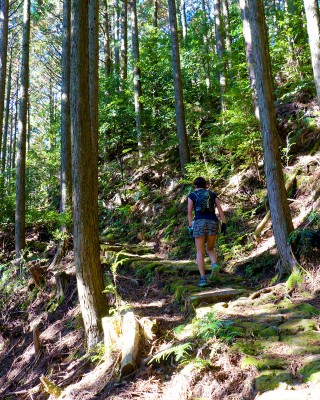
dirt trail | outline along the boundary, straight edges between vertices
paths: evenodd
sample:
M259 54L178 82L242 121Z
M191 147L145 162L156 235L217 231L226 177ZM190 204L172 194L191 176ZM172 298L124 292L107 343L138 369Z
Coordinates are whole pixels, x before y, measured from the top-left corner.
M218 280L212 282L210 287L202 289L197 288L198 274L196 262L166 260L155 255L151 246L121 246L105 244L101 248L103 265L106 273L116 286L119 296L134 312L139 323L145 318L155 322L152 340L141 341L138 366L132 375L120 378L117 369L119 357L115 356L116 363L97 366L97 362L85 357L83 346L83 330L75 291L70 286L70 295L62 304L55 300L53 276L48 272L47 291L38 291L25 314L18 311L19 305L14 305L5 316L5 328L0 336L0 355L2 362L0 370L0 399L48 399L48 395L40 387L40 375L45 375L64 391L72 384L82 381L66 399L110 399L114 400L137 399L168 400L172 399L187 400L194 399L212 400L295 399L299 393L299 400L320 400L320 296L311 297L306 293L288 290L284 283L258 290L240 276L222 271ZM39 324L41 344L41 353L35 356L29 322L36 317ZM169 348L181 350L181 359L177 356L178 350L149 363L150 358ZM74 268L71 260L67 269L74 285ZM19 302L23 304L23 291ZM23 288L26 296L29 289Z
M110 387L108 393L109 398L120 399L133 398L128 395L140 390L140 399L152 398L162 400L169 398L188 399L192 398L213 399L263 399L272 398L281 389L283 397L292 394L293 390L300 395L300 400L320 399L319 391L320 373L320 297L304 296L288 290L284 283L260 290L248 289L251 285L238 276L222 272L218 281L212 283L210 288L199 290L196 285L198 277L195 263L154 259L150 262L152 255L137 256L131 248L131 252L123 253L122 273L140 277L153 277L153 284L138 286L133 290L128 289L128 280L119 278L119 289L135 310L138 316L149 316L159 320L160 328L157 339L158 343L171 341L175 345L190 341L193 349L186 365L160 363L137 371L137 375L133 380L123 381L117 386ZM196 336L195 320L199 321L208 319L208 324L212 323L212 315L227 326L230 339L218 341L217 335L208 336L203 340ZM148 397L151 391L157 386L157 397ZM171 330L180 325L179 335ZM164 296L162 290L164 286L168 294ZM156 352L156 345L148 352ZM106 250L110 261L113 256Z

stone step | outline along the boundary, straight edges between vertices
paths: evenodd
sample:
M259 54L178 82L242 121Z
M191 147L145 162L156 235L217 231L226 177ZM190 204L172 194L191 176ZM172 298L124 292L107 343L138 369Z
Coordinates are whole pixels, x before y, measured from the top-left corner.
M246 291L243 289L224 288L220 289L211 289L196 293L190 296L189 299L192 304L196 306L201 303L212 304L223 302L234 299L243 294Z

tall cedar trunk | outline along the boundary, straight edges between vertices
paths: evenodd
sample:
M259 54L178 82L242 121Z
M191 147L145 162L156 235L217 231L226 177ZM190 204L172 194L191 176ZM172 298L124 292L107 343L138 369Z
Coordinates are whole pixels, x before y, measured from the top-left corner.
M137 139L138 147L139 159L141 159L143 153L142 134L142 105L140 100L142 95L141 82L141 73L139 63L140 57L139 50L138 27L136 5L136 0L130 1L131 17L132 41L132 46L134 69L133 73L134 75L134 99L135 105L136 123Z
M71 35L71 106L72 156L73 207L74 215L74 249L77 283L79 299L87 340L88 349L97 344L102 334L102 326L101 319L107 312L106 302L103 293L103 282L99 251L98 217L97 178L97 152L96 134L92 135L92 126L91 122L92 110L90 106L89 87L89 65L89 29L88 25L89 15L88 2L81 0L72 0ZM90 47L94 44L90 38Z
M168 0L169 16L171 35L172 58L172 62L174 86L175 102L176 118L179 147L180 164L183 175L186 171L186 165L190 160L190 153L186 129L185 113L183 93L181 72L179 44L177 28L176 9L175 0Z
M186 41L187 33L187 27L186 10L186 1L184 0L180 0L180 16L181 20L182 34L184 41Z
M111 73L112 69L111 45L110 42L110 20L109 15L108 0L104 0L104 52L105 74L107 78Z
M222 110L226 109L225 108L225 101L224 96L225 98L226 84L226 72L225 53L224 32L221 15L221 5L220 0L214 0L214 15L215 27L216 49L219 61L219 70L218 68L220 85L221 98L221 102Z
M19 258L21 253L25 246L25 189L26 167L26 153L27 119L28 96L29 84L29 57L30 35L30 0L24 0L23 25L22 57L21 66L20 90L19 97L19 111L18 134L16 169L16 199L15 222L15 249L16 257Z
M119 13L119 0L114 0L114 64L116 72L119 73L119 64L120 52L119 33L120 28Z
M158 0L154 0L153 13L153 26L154 28L158 28Z
M318 0L304 0L304 5L306 14L308 35L309 37L309 41L311 56L314 78L316 88L318 103L320 107L320 43L319 12Z
M256 90L256 82L254 68L254 63L252 49L252 42L250 26L249 19L248 0L240 0L240 5L242 18L243 32L244 39L245 45L245 50L248 67L250 86L252 91L253 103L255 115L259 120L259 109Z
M268 45L264 12L263 4L262 0L248 0L253 49L254 64L259 107L263 147L265 171L271 217L276 245L281 262L282 272L287 271L291 271L295 265L295 261L291 254L290 246L287 242L289 234L294 230L293 225L288 204L284 181L279 149L279 138L276 123L276 118L274 106L274 100L272 84L271 67Z
M128 61L127 50L128 46L127 33L127 0L122 0L121 17L121 51L120 56L121 54L120 69L120 77L123 82L127 79L127 65Z
M202 9L203 17L202 22L203 20L204 38L205 53L204 56L204 66L206 77L206 84L207 92L209 95L209 92L211 87L211 83L210 62L210 58L209 53L210 55L209 45L208 30L207 17L207 13L206 9L205 0L202 0L201 5L202 3Z
M225 47L227 52L229 69L232 65L232 57L231 39L230 28L229 13L229 9L228 0L222 0L222 8L223 22L225 33Z
M7 148L9 126L10 106L11 95L12 67L12 59L13 45L11 45L10 52L10 56L8 72L7 87L6 100L5 119L3 135L3 143L2 154L1 167L2 173L4 173L6 168Z
M8 0L0 0L0 155L1 155L3 119L4 105L5 100L6 78L7 59L8 37Z
M71 133L70 106L70 57L71 13L71 0L63 0L63 26L62 49L62 62L61 97L61 155L60 178L60 193L61 197L60 202L60 213L64 213L71 211L72 201L72 176ZM65 235L59 242L54 259L53 260L50 267L53 268L60 263L66 252L68 247L68 238L69 228L66 223L62 223L60 229ZM55 106L53 105L51 115L52 121L55 121Z
M15 103L14 126L14 135L12 147L12 149L11 168L14 169L16 164L16 149L17 145L18 127L18 112L19 92L19 71L17 74L16 88Z
M70 108L70 60L71 10L71 0L64 0L63 5L63 27L62 50L62 81L61 88L62 92L61 99L61 189L61 195L60 212L65 212L70 209L72 201L72 178L71 145L71 131ZM66 230L66 226L62 229Z

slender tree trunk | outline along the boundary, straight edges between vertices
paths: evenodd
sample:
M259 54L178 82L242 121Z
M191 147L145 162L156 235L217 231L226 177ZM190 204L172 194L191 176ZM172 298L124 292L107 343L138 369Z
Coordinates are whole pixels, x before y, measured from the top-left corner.
M227 53L229 69L232 65L232 53L231 42L232 44L230 30L229 11L229 7L228 0L222 0L222 9L223 21L223 25L225 29L225 46Z
M89 78L89 52L91 53L93 36L90 35L90 52L89 48L89 3L82 0L72 0L71 5L72 14L71 67L71 104L72 156L72 163L74 226L74 249L79 300L87 338L87 346L89 350L101 340L102 330L101 319L108 311L103 291L104 290L100 259L98 227L98 213L97 180L97 153L96 133L92 134L93 124L91 124L92 111L89 90L93 88ZM90 18L91 23L94 18Z
M110 21L109 15L108 0L104 0L104 55L105 69L105 73L106 77L110 76L110 75L112 71L112 58L111 54L110 35Z
M70 108L70 50L71 28L71 0L63 0L63 26L62 49L62 68L61 91L61 151L60 180L60 213L64 213L71 212L72 204L72 166L71 143L71 131ZM68 236L69 230L68 224L65 222L61 224L60 229L63 235L61 240L60 240L53 260L50 267L54 268L59 264L66 253L68 248L68 244L69 240ZM52 120L55 120L54 109L52 111Z
M183 175L186 171L186 165L190 160L190 154L185 119L185 113L182 82L180 59L180 54L178 36L177 28L176 9L175 0L168 0L169 16L171 35L172 58L172 62L174 86L175 102L176 118L179 147L180 164Z
M153 26L154 28L158 28L158 0L154 0L153 11Z
M250 86L252 91L253 103L255 115L259 120L259 109L256 90L256 82L254 68L254 63L252 49L252 42L250 26L249 19L248 0L240 0L240 5L242 17L243 33L245 45L245 50L248 67Z
M119 15L119 0L114 0L114 62L115 70L118 74L119 73L119 69L120 51L119 32L120 28Z
M6 80L7 59L8 37L8 0L0 0L0 153L1 155L2 141L3 122L4 104L5 100Z
M21 66L21 77L20 82L19 105L18 142L17 150L16 179L16 199L15 222L15 248L16 258L20 258L21 252L25 246L25 189L26 167L26 146L27 124L28 91L29 89L29 57L30 35L30 0L24 0L23 27L22 59Z
M63 213L70 210L72 201L72 167L71 144L71 131L70 108L70 50L71 28L71 0L64 0L63 5L63 27L62 50L62 83L61 88L62 92L61 99L61 178L60 176L61 184L60 190L61 194L60 212ZM66 231L66 225L62 229Z
M226 80L226 69L225 54L224 31L221 15L221 5L220 0L214 0L214 13L215 27L216 47L217 53L219 60L219 76L221 96L221 102L222 110L225 110L225 102Z
M13 46L11 46L10 51L10 58L8 72L7 86L6 101L5 119L3 137L2 158L2 172L4 175L6 167L7 149L8 133L9 127L10 105L11 94L12 66L12 58Z
M128 59L127 50L128 46L127 33L127 0L122 0L121 19L121 50L120 75L121 81L125 81L127 78L127 67Z
M304 0L304 5L306 14L308 35L309 37L309 41L311 56L314 78L316 88L318 103L320 107L320 44L319 11L318 0Z
M259 107L263 146L265 170L271 217L272 221L275 240L282 267L282 272L287 271L291 271L295 265L295 261L291 254L290 246L287 242L289 234L294 230L293 225L288 204L284 181L279 149L279 138L276 123L276 118L274 106L274 98L272 84L271 68L263 4L262 0L248 0L249 12L253 46L254 64Z
M202 7L203 19L202 17L203 22L204 32L204 44L205 48L204 61L204 66L206 77L206 83L207 93L209 94L211 86L211 75L210 71L209 48L208 30L207 17L207 13L206 9L205 0L202 0L201 5L202 3Z
M136 124L137 138L139 159L141 160L143 154L142 131L142 104L140 99L142 95L141 82L141 73L139 63L140 57L139 46L138 31L138 27L136 7L136 0L130 0L131 17L132 37L132 48L133 54L134 72L133 70L134 78L134 100L135 104Z
M185 41L186 41L187 35L187 27L186 10L186 1L184 0L180 0L180 12L181 22L182 32L182 36L184 40Z

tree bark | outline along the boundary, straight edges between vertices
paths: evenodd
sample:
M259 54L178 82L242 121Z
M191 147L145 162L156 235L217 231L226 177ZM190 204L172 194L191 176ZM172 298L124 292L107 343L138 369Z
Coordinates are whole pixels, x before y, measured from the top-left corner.
M8 9L9 7L8 0L0 0L0 156L1 154L2 144L3 118L5 97L6 83L7 56L8 40Z
M19 97L19 112L18 135L16 170L16 199L15 222L15 248L16 258L20 258L21 252L25 246L25 190L26 168L26 142L28 97L29 83L29 57L30 35L30 0L24 0L23 27L22 57L21 66L20 90Z
M128 59L127 50L128 46L127 33L127 0L122 0L121 17L121 30L120 34L121 40L121 49L120 56L121 54L120 69L120 74L121 82L125 81L127 78L127 69Z
M108 0L104 0L104 53L105 73L106 77L109 77L111 73L112 69L111 44L110 46L110 20L109 15Z
M1 169L3 174L4 174L6 169L7 153L8 132L9 130L9 121L10 111L11 89L12 83L11 85L12 79L12 58L13 46L11 46L10 51L10 58L8 71L7 82L6 104L5 115L5 120L3 134L3 138L2 143L3 141L2 152Z
M256 90L256 82L254 68L254 63L252 49L252 42L250 26L249 19L248 0L240 0L240 5L242 18L243 32L244 39L245 45L245 50L248 67L250 85L252 92L254 110L256 118L259 120L259 109Z
M225 50L224 29L221 16L221 4L220 0L214 0L213 4L214 8L215 33L216 43L216 49L219 61L219 67L218 67L220 87L221 97L221 105L223 111L226 107L225 104L226 78L226 73Z
M180 13L182 32L182 36L184 41L186 41L187 35L187 27L186 10L186 1L184 0L180 0Z
M205 0L202 0L201 5L202 3L202 7L203 19L202 17L204 32L204 44L205 48L204 61L204 66L206 77L206 83L207 93L209 94L211 86L211 78L210 65L209 52L210 54L209 47L208 29L207 18L207 13L206 9Z
M62 79L61 114L61 190L61 195L60 212L66 212L70 209L72 200L72 178L71 133L70 104L70 46L71 24L71 0L64 0L63 7L63 38L62 47Z
M103 291L104 290L100 257L98 229L98 209L97 186L97 152L96 133L92 134L92 126L91 122L92 112L89 90L92 86L89 81L89 6L88 2L81 0L72 0L71 5L72 36L71 43L71 113L73 117L71 121L72 143L72 167L74 226L74 249L77 283L79 299L87 340L87 349L91 348L98 343L102 335L102 326L101 319L108 311Z
M282 266L282 272L287 272L291 271L295 265L295 261L291 254L290 246L287 242L289 234L294 230L286 193L279 149L279 142L274 105L274 98L272 84L271 65L270 61L265 21L263 4L262 0L248 0L253 48L254 64L259 107L260 118L263 146L265 171L271 217L276 245Z
M190 160L190 153L186 129L185 117L185 113L183 93L180 59L180 54L178 36L177 28L176 9L175 0L168 0L169 16L171 35L172 59L172 63L174 87L176 118L179 147L180 164L183 175L186 171L186 165Z
M158 28L158 0L154 0L153 7L153 26L154 28Z
M136 120L136 128L137 136L138 150L139 160L141 160L143 154L142 131L142 104L140 99L142 95L141 80L141 73L139 64L140 58L139 44L138 33L138 26L136 6L136 0L130 0L131 17L132 37L132 46L134 69L133 73L134 77L134 97Z
M115 70L119 75L119 67L120 53L119 32L120 28L119 15L119 0L114 0L114 62Z
M316 88L318 103L320 107L320 36L319 19L320 21L319 12L318 0L304 0L304 4L307 22L307 26L311 56L314 78Z

